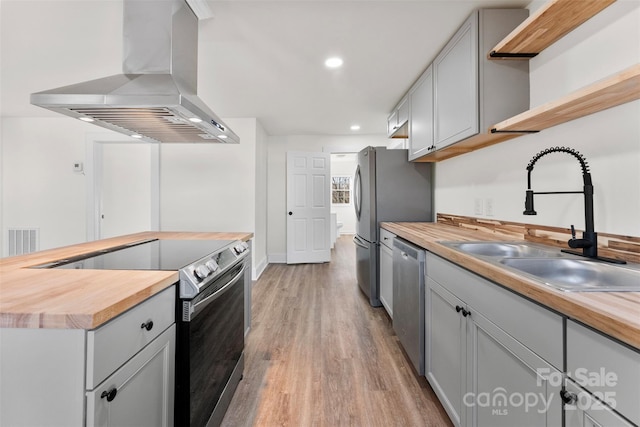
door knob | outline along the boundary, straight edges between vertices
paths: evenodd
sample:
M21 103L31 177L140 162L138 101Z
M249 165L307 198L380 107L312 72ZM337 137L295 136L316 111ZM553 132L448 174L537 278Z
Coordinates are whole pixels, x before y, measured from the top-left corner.
M290 211L289 210L288 215L292 216L290 215L293 215L292 211Z

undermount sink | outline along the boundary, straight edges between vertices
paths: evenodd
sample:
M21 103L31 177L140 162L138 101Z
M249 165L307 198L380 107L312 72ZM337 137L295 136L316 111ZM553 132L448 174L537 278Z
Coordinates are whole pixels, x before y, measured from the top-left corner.
M538 280L542 280L546 284L563 291L596 292L608 291L606 292L640 291L640 270L606 264L601 262L577 259L521 258L502 258L499 263L527 274Z
M496 266L516 272L536 281L562 291L569 292L640 292L640 265L628 264L623 267L587 259L561 252L559 248L526 242L486 241L441 241L439 243L466 254L479 258Z
M507 257L515 258L552 257L560 257L564 256L559 249L523 242L487 242L478 241L474 242L440 242L443 244L457 250L473 255L487 257Z

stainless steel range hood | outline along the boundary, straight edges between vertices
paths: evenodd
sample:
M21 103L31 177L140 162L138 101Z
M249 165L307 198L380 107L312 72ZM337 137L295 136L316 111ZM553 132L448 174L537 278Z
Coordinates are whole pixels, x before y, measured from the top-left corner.
M115 75L72 85L32 94L30 103L150 142L210 142L239 143L239 137L221 121L196 95L197 75L198 19L184 0L124 0L123 45L123 74Z

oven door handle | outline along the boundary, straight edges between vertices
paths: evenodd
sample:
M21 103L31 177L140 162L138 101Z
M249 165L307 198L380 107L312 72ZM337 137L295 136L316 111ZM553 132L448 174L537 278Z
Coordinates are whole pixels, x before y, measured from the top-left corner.
M236 275L227 283L218 290L212 294L201 301L197 302L192 308L191 314L191 318L195 317L198 313L208 305L220 297L226 292L227 292L233 283L240 277L244 274L246 267L246 263L237 275Z

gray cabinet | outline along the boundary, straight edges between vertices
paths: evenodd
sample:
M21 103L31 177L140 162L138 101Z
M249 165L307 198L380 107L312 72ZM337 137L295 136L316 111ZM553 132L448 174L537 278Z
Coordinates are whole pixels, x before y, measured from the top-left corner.
M464 303L449 292L432 279L427 277L425 319L426 331L425 352L426 364L425 375L446 411L455 426L461 426L466 425L466 410L462 401L466 386L466 329L467 323L464 317L459 314L455 307L464 307Z
M403 97L403 98L394 109L387 121L387 133L390 138L408 138L408 125L410 106L408 94Z
M171 286L94 330L70 329L36 329L4 328L0 330L0 371L2 378L0 385L0 426L59 426L64 427L133 425L138 426L173 426L175 330L175 287Z
M393 242L396 236L387 230L380 228L380 239L381 243L379 247L380 252L379 256L380 264L380 300L390 317L393 318Z
M527 110L529 106L529 66L527 61L503 61L489 60L486 55L492 47L528 17L527 9L481 9L473 12L438 55L433 62L433 106L434 138L435 148L439 149L486 131L494 124Z
M175 323L116 371L94 390L86 392L87 406L87 415L86 426L115 427L121 426L154 427L168 427L173 425L173 404L175 337Z
M431 150L435 148L433 141L433 79L432 66L429 66L420 78L412 88L409 94L410 104L411 102L409 126L409 149L408 156L409 160L414 160L426 154Z
M426 356L426 376L455 426L509 426L518 425L559 426L562 422L562 411L559 397L563 347L563 329L561 317L513 293L431 253L427 253L427 280L425 320L426 328L425 352Z
M565 402L565 418L568 426L588 427L602 425L640 425L640 356L640 352L622 344L600 333L594 331L572 320L568 320L566 328L567 346L567 376Z

